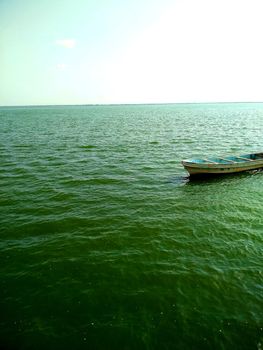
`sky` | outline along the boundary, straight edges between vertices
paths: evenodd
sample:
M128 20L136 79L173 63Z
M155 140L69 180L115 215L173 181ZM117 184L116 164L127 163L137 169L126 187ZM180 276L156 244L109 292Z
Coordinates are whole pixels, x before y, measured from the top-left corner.
M262 19L263 7L263 0L70 0L0 0L0 106L23 105L149 103L212 102L236 102L263 101L263 23Z

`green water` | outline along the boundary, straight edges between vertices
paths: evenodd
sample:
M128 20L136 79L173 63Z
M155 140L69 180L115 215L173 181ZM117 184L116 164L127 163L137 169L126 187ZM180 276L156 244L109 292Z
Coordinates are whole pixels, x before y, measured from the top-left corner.
M250 153L263 150L263 104L195 104L189 105L101 106L0 108L0 250L0 349L24 349L263 349L263 285L262 281L263 203L263 172L247 173L203 181L190 181L180 163L183 158Z

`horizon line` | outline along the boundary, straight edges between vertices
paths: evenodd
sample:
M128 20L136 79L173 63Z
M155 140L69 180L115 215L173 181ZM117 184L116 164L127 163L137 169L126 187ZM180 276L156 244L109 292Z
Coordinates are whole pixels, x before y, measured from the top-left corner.
M142 103L100 103L68 104L39 104L11 105L0 105L0 108L25 107L58 107L73 106L71 107L78 106L130 106L151 105L180 105L201 104L259 104L263 103L263 101L214 101L212 102L154 102L146 103L148 102Z

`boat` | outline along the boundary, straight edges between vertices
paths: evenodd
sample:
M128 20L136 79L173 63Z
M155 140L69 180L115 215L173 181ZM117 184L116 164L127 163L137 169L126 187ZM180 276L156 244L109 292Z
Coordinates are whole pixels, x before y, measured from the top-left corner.
M205 158L201 159L187 159L182 161L182 164L188 172L190 176L199 176L216 175L236 173L245 171L258 169L263 168L263 153L254 153L250 154L246 154L238 156L214 157Z

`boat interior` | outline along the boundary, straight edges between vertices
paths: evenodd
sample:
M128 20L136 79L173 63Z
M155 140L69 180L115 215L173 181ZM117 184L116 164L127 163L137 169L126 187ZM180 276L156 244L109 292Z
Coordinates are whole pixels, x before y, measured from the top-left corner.
M241 163L253 161L258 160L263 160L263 153L255 153L253 154L246 154L238 156L215 157L211 157L200 159L194 159L190 161L192 162L202 164L208 164L206 163L215 164L228 164Z

